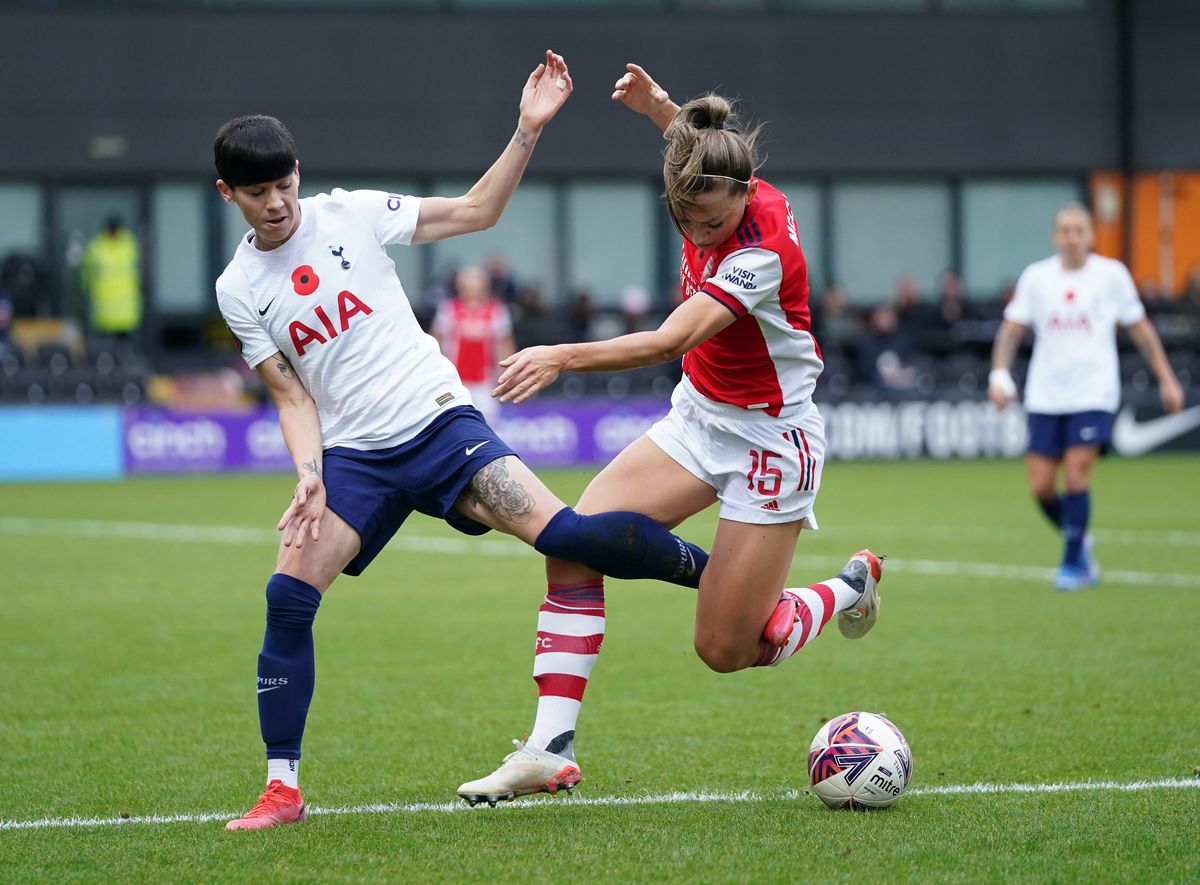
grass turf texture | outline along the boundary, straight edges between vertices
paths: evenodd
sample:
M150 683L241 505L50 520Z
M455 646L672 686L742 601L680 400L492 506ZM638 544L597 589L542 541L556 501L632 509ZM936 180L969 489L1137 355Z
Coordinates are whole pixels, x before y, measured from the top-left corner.
M1196 685L1200 615L1200 461L1187 456L1104 461L1096 476L1093 521L1105 570L1181 575L1179 586L1110 582L1077 594L1055 593L1046 578L972 577L952 573L958 562L1053 567L1060 547L1024 491L1023 468L1016 462L831 464L817 508L824 531L802 536L791 578L798 584L826 578L863 544L893 557L880 624L867 639L850 644L833 629L782 668L721 676L707 671L691 652L692 592L645 582L609 582L606 649L590 683L577 746L584 775L580 797L636 796L676 791L753 791L763 801L601 806L548 798L523 809L329 815L264 833L225 833L221 821L0 831L0 880L56 879L275 881L596 879L688 881L826 880L864 873L911 880L1182 881L1200 876L1195 844L1200 789L972 795L910 795L885 813L830 813L813 795L781 798L805 785L805 752L820 722L847 709L882 710L902 728L914 749L914 789L951 784L1188 778L1200 763ZM0 820L245 811L260 790L264 766L251 687L262 630L262 587L274 561L269 532L292 489L287 477L219 477L0 488L0 645ZM317 806L450 801L458 783L490 770L532 722L534 691L529 675L536 608L544 591L540 560L506 538L468 539L433 521L415 516L365 576L336 583L317 619L318 679L301 768L306 799ZM101 537L113 523L242 527L251 531L227 541ZM547 471L547 482L572 501L591 474ZM716 514L704 514L681 529L700 544L711 540ZM950 563L947 575L916 568L923 561ZM78 519L104 523L83 532Z

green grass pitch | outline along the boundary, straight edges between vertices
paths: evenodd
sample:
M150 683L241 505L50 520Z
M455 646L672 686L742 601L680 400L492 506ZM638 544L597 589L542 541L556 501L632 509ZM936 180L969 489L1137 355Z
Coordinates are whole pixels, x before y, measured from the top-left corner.
M691 591L653 583L609 581L606 645L589 687L576 745L585 778L574 797L539 797L496 810L453 806L456 785L491 769L532 724L535 695L530 676L536 609L544 590L540 560L509 538L466 539L433 520L414 518L362 579L341 579L326 597L316 627L318 678L301 767L306 800L320 810L305 823L261 833L225 833L220 814L245 811L260 790L264 768L252 687L263 622L262 586L273 565L273 526L292 488L288 477L201 477L0 488L0 881L631 881L740 882L845 880L1181 882L1200 878L1200 742L1200 460L1192 456L1103 461L1097 471L1093 521L1106 580L1096 589L1068 594L1050 588L1059 544L1028 498L1019 462L830 463L818 503L822 531L801 537L791 578L798 584L829 577L861 545L889 555L879 627L853 644L832 629L780 669L717 676L691 652ZM854 708L885 712L907 734L916 762L910 794L884 813L831 812L804 791L806 748L821 721ZM574 500L590 473L547 471L546 479L565 499ZM1102 788L954 793L958 786L1084 784ZM716 517L705 513L681 528L691 540L710 542ZM125 817L129 823L71 824L71 819ZM177 822L140 822L154 816L185 815Z

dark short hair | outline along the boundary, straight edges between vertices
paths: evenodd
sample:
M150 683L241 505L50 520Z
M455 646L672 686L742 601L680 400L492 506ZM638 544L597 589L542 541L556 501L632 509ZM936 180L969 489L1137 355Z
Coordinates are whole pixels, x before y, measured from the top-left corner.
M263 115L243 115L230 120L219 129L214 142L214 161L219 177L232 188L283 179L293 171L297 158L294 139L284 124L274 117Z

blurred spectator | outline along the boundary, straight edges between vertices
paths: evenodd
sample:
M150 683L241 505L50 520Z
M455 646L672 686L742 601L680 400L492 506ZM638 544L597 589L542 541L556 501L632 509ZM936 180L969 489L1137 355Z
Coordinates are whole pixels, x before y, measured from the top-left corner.
M929 319L913 337L913 343L920 349L934 353L949 354L966 331L964 324L976 318L973 306L967 301L965 286L960 276L952 271L945 271L939 281L939 300L929 314Z
M619 302L621 314L622 328L621 334L627 334L640 331L645 331L656 327L650 315L651 301L649 293L642 286L635 284L630 284L623 289L620 295Z
M832 282L826 287L819 300L813 305L813 328L815 337L824 354L834 354L848 357L852 357L861 333L857 315L849 308L846 289L840 283Z
M909 342L915 342L928 327L934 314L933 306L922 302L920 291L914 278L909 275L902 275L896 280L890 301L895 313L899 331L903 332Z
M961 320L974 318L973 305L967 300L964 282L958 274L952 271L947 271L942 274L939 283L939 298L937 310L943 324L948 328L952 327Z
M542 291L536 287L528 287L520 292L518 296L519 313L514 325L514 336L517 349L538 345L548 345L562 343L568 341L568 334L564 323L557 313L548 308Z
M916 370L912 363L913 350L910 341L900 326L898 312L890 305L882 305L875 308L870 315L868 332L864 335L859 347L858 360L860 378L872 384L880 391L886 393L904 393L916 388Z
M114 216L107 221L103 230L88 243L83 253L81 267L81 283L90 303L91 330L101 335L115 337L128 345L141 324L142 312L139 246L135 237L123 224L120 218Z
M596 318L596 313L592 299L589 293L584 290L579 290L573 296L568 309L567 323L569 336L571 341L587 341L593 339L593 330Z
M512 304L517 300L518 290L507 258L501 253L495 252L488 257L485 267L490 278L493 296L507 304Z
M493 296L489 274L481 267L474 266L461 269L455 277L456 294L438 306L431 330L445 354L455 365L476 406L490 422L497 416L499 405L490 395L498 373L497 363L514 352L512 324L508 307Z

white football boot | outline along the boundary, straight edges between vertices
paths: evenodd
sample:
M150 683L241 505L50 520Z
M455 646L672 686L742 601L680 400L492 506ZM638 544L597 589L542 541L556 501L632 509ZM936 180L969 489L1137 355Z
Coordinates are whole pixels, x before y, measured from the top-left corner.
M574 761L563 756L526 746L523 742L513 739L516 750L505 757L501 766L484 778L462 784L456 792L472 806L484 801L494 808L498 801L509 801L519 796L543 792L556 793L561 789L570 792L581 779L580 769Z
M855 605L838 613L838 627L843 636L852 639L859 639L872 629L878 618L880 603L878 591L878 584L882 577L883 561L886 557L878 557L869 550L864 549L855 554L843 569L839 576L853 587L861 581L863 585L862 595Z

